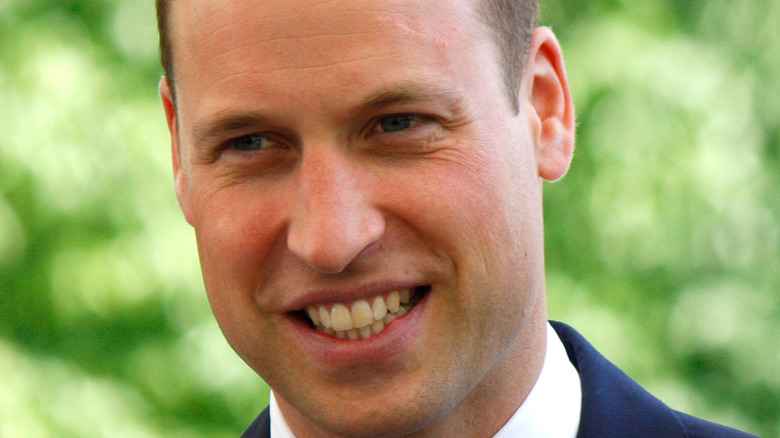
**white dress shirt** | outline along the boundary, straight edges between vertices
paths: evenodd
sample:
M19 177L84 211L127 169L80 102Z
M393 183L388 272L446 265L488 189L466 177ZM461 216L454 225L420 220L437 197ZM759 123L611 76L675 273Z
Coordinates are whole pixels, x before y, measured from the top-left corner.
M502 428L492 438L513 438L522 437L545 438L575 438L578 431L581 407L581 388L579 375L569 360L563 345L553 328L547 324L547 348L541 373L526 399ZM271 438L296 438L283 417L272 391L269 402L271 426Z

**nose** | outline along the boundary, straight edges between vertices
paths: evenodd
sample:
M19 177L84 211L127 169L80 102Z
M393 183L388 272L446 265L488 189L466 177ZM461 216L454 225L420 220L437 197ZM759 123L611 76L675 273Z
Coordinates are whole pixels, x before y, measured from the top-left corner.
M297 176L297 203L291 215L287 238L287 245L290 251L315 270L325 273L340 273L366 248L381 238L385 230L385 220L368 195L366 185L355 165L338 153L304 153Z

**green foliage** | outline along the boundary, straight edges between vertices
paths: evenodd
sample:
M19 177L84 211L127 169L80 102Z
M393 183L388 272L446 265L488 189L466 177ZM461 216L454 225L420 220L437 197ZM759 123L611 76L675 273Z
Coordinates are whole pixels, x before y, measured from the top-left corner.
M780 437L780 94L776 84L780 67L780 0L760 2L627 0L577 1L548 0L542 4L542 22L552 26L563 43L578 115L578 145L571 173L561 182L546 186L548 285L551 317L572 323L622 368L674 407L768 437ZM200 279L192 233L178 211L172 191L167 131L155 88L159 77L153 4L150 0L0 0L0 300L0 437L196 436L237 436L267 401L267 387L230 351L211 316Z
M588 2L587 7L547 1L542 12L562 39L578 115L578 145L572 169L564 181L547 187L546 206L550 310L553 317L573 322L609 357L673 407L766 436L780 436L780 204L779 152L780 98L775 83L780 67L780 2L708 2Z

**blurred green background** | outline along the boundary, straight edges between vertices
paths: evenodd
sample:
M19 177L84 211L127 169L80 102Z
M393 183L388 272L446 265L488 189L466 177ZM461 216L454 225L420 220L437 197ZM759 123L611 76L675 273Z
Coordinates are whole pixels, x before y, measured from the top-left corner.
M614 362L673 407L767 437L780 437L780 60L780 0L735 2L724 0L547 0L542 3L542 22L553 27L563 43L578 115L578 145L572 171L563 181L546 186L548 283L551 317L573 324ZM157 60L157 34L152 0L0 0L0 437L237 437L267 401L267 387L230 351L210 314L201 282L192 232L176 208L170 173L168 137L156 88L161 72Z

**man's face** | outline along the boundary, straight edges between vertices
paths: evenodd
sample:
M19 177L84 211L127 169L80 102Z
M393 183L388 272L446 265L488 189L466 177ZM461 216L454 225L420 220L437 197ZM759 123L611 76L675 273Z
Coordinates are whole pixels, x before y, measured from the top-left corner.
M539 370L539 322L544 320L541 190L533 118L525 100L516 115L507 99L494 47L468 1L380 1L202 0L174 3L171 20L178 102L172 125L177 195L187 219L195 228L205 284L214 313L230 345L274 389L286 418L297 432L376 436L431 430L452 419L453 413L489 407L485 400L535 376L523 376L524 368ZM396 306L396 295L411 295L409 302Z

